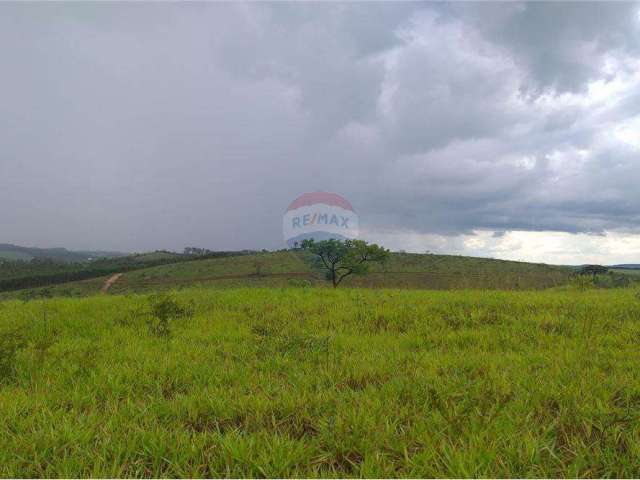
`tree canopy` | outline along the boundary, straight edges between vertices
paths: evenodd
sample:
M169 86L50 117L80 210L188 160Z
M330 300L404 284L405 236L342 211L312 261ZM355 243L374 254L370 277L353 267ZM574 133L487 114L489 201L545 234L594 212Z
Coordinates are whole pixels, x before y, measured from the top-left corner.
M355 240L351 239L343 240L330 239L316 242L313 238L302 241L301 247L315 255L315 262L317 266L325 271L327 279L331 281L334 288L338 286L346 277L356 274L363 274L368 271L370 262L384 262L388 257L389 251L376 244L369 244L362 240Z
M599 274L604 274L608 272L610 270L606 267L601 265L586 265L581 268L579 272L580 275L591 275L594 277Z

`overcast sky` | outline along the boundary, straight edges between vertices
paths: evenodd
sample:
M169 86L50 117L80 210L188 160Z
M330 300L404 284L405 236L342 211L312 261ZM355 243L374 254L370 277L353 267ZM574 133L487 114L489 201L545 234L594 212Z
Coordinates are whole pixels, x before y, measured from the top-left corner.
M195 246L221 249L282 248L282 214L295 196L320 189L348 197L360 216L361 236L394 249L477 255L555 263L640 262L640 3L396 3L92 3L0 4L0 242L37 246L134 251Z

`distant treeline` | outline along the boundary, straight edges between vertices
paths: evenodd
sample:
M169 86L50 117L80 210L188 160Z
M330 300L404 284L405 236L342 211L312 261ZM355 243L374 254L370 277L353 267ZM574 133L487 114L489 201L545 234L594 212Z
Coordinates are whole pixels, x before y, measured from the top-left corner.
M3 261L0 265L0 292L42 287L57 284L91 279L116 273L120 273L169 264L191 261L234 256L254 254L258 252L248 250L238 251L208 251L198 254L180 254L164 251L158 251L153 253L170 255L163 258L157 258L145 259L145 255L136 255L124 257L99 259L94 261L73 264L58 262L48 259L34 259L30 261Z

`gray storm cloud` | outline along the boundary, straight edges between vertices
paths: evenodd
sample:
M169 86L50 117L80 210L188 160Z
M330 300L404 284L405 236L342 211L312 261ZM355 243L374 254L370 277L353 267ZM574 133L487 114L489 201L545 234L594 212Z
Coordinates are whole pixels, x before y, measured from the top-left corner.
M238 4L212 3L98 3L0 4L0 205L0 241L32 245L141 250L196 245L219 249L281 247L281 214L293 198L306 191L336 191L353 201L365 228L457 236L481 229L503 232L515 230L572 232L636 231L640 223L640 192L636 184L640 168L640 3L540 3Z

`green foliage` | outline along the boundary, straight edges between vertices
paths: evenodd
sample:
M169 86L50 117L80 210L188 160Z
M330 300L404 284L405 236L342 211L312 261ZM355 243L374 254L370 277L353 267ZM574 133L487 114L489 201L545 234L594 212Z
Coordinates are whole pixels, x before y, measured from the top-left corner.
M315 255L315 266L325 271L327 280L331 281L334 288L338 286L345 278L351 275L363 275L369 271L369 262L384 263L388 257L389 251L375 244L369 244L362 240L355 240L351 239L343 240L330 239L317 242L311 238L302 241L302 248Z
M582 267L579 271L579 275L590 275L594 277L600 274L605 274L610 270L606 267L601 265L587 265Z
M150 297L148 302L149 308L147 323L150 333L157 336L163 337L167 337L171 334L170 322L175 320L192 317L195 309L193 303L182 305L172 296L164 294L157 294Z
M209 290L199 288L182 290L162 299L138 295L0 302L0 332L19 332L19 338L1 337L8 375L0 390L0 477L376 477L640 477L640 350L640 303L633 289L535 292L462 291L438 292L395 290L282 288ZM140 310L168 319L172 333L161 342L149 335L142 317L121 321L127 311ZM173 321L184 309L194 312L189 321Z

